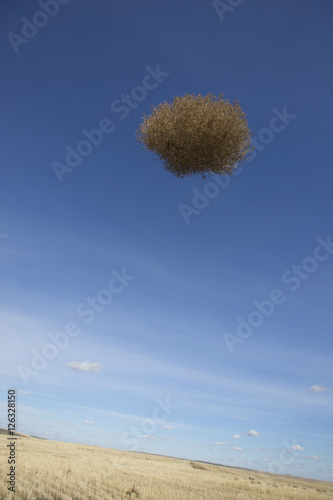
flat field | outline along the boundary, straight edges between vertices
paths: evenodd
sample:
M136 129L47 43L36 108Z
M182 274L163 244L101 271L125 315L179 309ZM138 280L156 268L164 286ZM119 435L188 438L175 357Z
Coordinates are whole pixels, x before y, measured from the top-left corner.
M211 500L218 499L293 500L324 500L333 499L333 483L258 472L244 469L232 468L153 455L115 450L85 445L65 443L34 438L18 436L16 443L16 494L7 491L6 475L9 471L7 440L7 436L0 433L0 499L31 500L35 499L82 500L108 499L127 500L131 499L152 500Z

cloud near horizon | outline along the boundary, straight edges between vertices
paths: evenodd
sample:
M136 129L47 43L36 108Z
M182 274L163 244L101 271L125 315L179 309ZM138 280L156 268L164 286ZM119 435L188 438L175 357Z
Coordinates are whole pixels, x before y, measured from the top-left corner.
M305 449L304 448L297 444L296 445L292 445L290 448L290 449L295 450L301 451Z
M244 434L250 437L258 437L259 435L259 433L258 432L254 430L251 430L246 433Z
M93 362L85 361L83 362L74 361L70 362L66 362L67 366L72 369L78 371L83 371L100 372L105 366L100 362Z
M322 459L317 456L313 456L305 455L303 458L310 460L318 461L322 461L320 460Z

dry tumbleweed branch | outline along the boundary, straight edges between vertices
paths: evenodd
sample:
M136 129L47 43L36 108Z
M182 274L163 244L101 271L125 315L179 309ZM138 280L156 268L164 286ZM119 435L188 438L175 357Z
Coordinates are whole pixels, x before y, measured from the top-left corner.
M254 149L251 145L252 133L248 126L246 116L236 101L232 103L224 99L221 93L217 98L214 94L210 93L205 96L187 94L183 96L176 96L172 103L164 102L152 109L151 115L143 115L143 122L136 134L138 142L142 143L145 150L152 151L162 162L165 169L178 177L184 177L188 175L201 174L204 178L206 174L231 174L238 165L245 160L249 153Z

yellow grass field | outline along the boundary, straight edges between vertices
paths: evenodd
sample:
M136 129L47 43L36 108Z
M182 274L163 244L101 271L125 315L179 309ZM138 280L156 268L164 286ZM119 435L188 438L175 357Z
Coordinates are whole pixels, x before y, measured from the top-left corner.
M151 500L206 500L223 499L234 500L239 499L274 500L285 499L324 500L333 498L333 483L251 471L140 453L121 451L85 445L43 440L31 437L18 437L16 443L16 494L7 491L6 475L9 471L8 461L7 435L0 435L0 470L1 474L0 491L0 499L30 500L35 499L83 500L109 499L126 500L132 499Z

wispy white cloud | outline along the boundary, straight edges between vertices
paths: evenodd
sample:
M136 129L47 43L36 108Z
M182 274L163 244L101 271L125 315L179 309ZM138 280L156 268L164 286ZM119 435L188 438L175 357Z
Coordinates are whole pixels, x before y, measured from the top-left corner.
M222 442L215 441L214 444L218 445L222 445L221 446L226 444Z
M235 439L241 439L241 436L237 434L234 434L233 437Z
M165 429L172 430L174 429L174 427L170 425L166 425L162 427Z
M300 451L304 450L304 448L297 444L295 445L293 445L289 448L292 450L296 450Z
M321 457L320 459L318 456L311 455L313 456L305 455L303 458L310 460L317 461L321 461Z
M100 362L91 362L87 361L81 362L73 361L71 362L67 362L66 364L72 369L78 371L83 371L100 372L104 367L104 365Z
M325 387L325 386L318 384L320 385L313 385L309 388L313 391L311 392L323 392L331 390Z
M89 425L94 425L94 422L92 421L86 420L85 419L84 424Z
M243 449L239 447L233 447L233 450L240 452L244 450Z
M106 355L111 360L107 370L111 372L111 377L99 378L99 390L111 388L120 391L124 394L140 391L149 397L156 392L156 387L160 388L164 381L170 386L173 394L179 393L184 406L207 412L216 412L223 403L229 416L235 417L238 409L240 398L247 411L246 416L252 419L258 416L270 418L267 411L268 405L272 416L274 408L281 407L281 402L292 411L298 406L301 412L301 406L306 405L314 412L327 413L331 411L330 402L319 402L320 407L313 408L313 395L301 391L299 387L276 386L257 379L252 379L248 389L244 392L244 380L240 376L224 377L219 374L205 370L189 370L190 366L170 362L162 357L158 360L155 355L144 355L134 345L132 351L115 346L109 347L102 337L99 344L87 341L83 344L81 337L80 343L82 351L80 355L86 358L93 353L94 359L103 359ZM37 379L40 384L55 385L63 374L56 360L51 360L45 373L45 377ZM45 341L49 341L45 332L57 330L46 323L38 328L38 342L31 342L32 345L43 346ZM17 331L22 329L22 335L16 336L15 341L28 338L23 333L27 318L22 318L22 328L11 328L11 331ZM179 380L191 382L191 385L185 396ZM139 378L149 373L157 376L148 378L143 385ZM32 335L36 330L35 317L30 319ZM73 347L69 344L68 349L70 358L75 359L76 353L70 351ZM2 372L5 360L0 353L0 372ZM266 410L258 406L265 397ZM222 397L218 388L222 386L227 388ZM22 357L27 352L26 345L22 344ZM104 329L105 325L101 319L98 326ZM209 386L209 391L204 390L204 386ZM6 365L4 371L8 373ZM57 377L53 376L57 370ZM133 376L135 380L128 380ZM74 370L75 366L69 367Z
M128 267L135 270L136 274L140 273L149 274L152 278L168 285L171 284L175 284L179 286L184 286L183 282L184 280L180 278L162 266L156 261L146 255L137 247L130 247L127 251L123 248L118 251L114 249L110 250L110 248L97 245L92 246L90 242L79 241L80 245L85 247L89 247L90 251L93 251L94 255L98 254L103 257L109 259L117 259L121 262L127 262Z
M244 434L250 437L258 437L259 435L259 433L258 432L254 430L251 430L246 433Z

